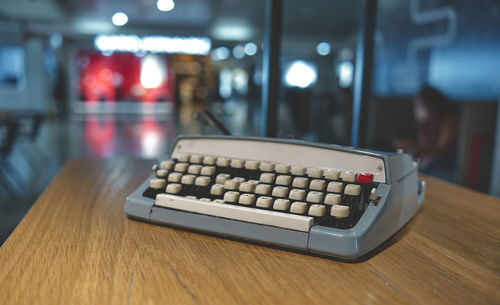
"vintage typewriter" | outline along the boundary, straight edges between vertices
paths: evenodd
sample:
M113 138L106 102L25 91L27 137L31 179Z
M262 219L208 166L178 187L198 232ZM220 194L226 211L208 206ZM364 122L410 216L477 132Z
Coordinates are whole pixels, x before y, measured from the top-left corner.
M425 183L418 180L417 169L410 155L402 153L385 153L359 150L340 146L312 143L296 140L223 136L179 137L174 145L169 158L154 165L152 175L127 198L124 210L132 218L152 223L183 228L245 240L354 260L374 249L402 228L419 211L424 195Z

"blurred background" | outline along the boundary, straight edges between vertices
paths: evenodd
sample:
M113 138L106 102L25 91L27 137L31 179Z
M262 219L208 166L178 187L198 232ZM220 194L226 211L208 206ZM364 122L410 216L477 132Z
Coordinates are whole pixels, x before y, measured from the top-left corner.
M392 151L401 148L421 158L424 172L500 198L500 2L493 0L411 0L405 1L383 0L312 0L307 2L296 0L120 0L0 0L0 245L4 241L68 158L83 157L108 158L126 156L154 159L166 154L178 134L219 134L219 129L201 124L192 117L199 111L208 109L236 135L294 137L313 141Z

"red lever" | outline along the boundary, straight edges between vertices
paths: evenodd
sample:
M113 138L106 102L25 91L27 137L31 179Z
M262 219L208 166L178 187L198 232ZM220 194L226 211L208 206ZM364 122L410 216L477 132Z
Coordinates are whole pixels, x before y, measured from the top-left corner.
M358 175L358 182L361 183L369 183L373 182L374 175L369 173L363 173Z

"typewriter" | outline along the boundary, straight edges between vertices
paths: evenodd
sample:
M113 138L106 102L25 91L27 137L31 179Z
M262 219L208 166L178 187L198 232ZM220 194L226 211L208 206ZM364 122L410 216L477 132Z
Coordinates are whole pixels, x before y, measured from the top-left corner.
M168 158L154 165L151 176L131 194L127 197L124 209L128 217L151 223L181 228L303 251L348 259L356 259L374 249L401 229L419 211L425 192L425 182L418 179L418 172L410 155L402 153L385 153L360 150L339 146L313 143L297 140L224 136L212 136L194 137L188 136L177 139Z

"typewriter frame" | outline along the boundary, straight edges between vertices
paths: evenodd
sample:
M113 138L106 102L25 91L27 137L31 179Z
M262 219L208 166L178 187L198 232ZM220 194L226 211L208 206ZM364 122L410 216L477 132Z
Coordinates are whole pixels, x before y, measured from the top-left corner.
M348 259L355 259L371 251L393 235L405 225L417 212L421 206L425 192L425 181L418 181L418 172L413 166L411 156L399 153L383 153L353 149L336 145L321 144L295 140L247 137L221 136L180 136L175 142L170 154L183 151L181 144L186 141L207 140L237 140L265 142L279 144L303 145L314 148L319 148L379 158L383 160L385 175L385 183L380 183L377 189L380 199L377 204L371 202L355 226L349 229L339 229L318 225L314 225L309 232L304 232L206 215L198 214L155 206L153 199L141 196L148 186L149 180L155 176L153 174L131 194L127 197L124 209L129 218L135 219L151 223L189 229L244 240Z

